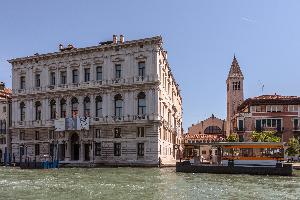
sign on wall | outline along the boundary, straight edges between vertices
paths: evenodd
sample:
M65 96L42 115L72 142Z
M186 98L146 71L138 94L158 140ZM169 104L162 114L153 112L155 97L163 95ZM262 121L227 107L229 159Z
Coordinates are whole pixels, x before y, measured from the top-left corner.
M65 131L65 118L61 118L54 121L55 128L55 131Z

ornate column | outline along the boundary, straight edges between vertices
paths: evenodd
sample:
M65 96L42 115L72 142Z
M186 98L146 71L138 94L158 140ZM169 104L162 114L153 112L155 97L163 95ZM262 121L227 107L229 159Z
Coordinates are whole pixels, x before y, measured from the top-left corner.
M67 138L66 147L65 161L70 161L71 159L71 146L70 133L66 133L68 140Z
M66 117L72 117L71 108L71 97L67 97L65 98L66 102Z
M82 140L80 143L80 155L79 159L82 163L83 162L85 158L84 157L84 149L85 151L84 147L84 143Z
M83 102L84 104L83 100L84 102L84 97L83 96L79 96L78 98L77 96L78 102L78 116L81 117L84 115L84 109Z
M96 95L95 94L91 94L93 95L90 95L90 117L96 117L95 109L96 109L95 103L95 99Z

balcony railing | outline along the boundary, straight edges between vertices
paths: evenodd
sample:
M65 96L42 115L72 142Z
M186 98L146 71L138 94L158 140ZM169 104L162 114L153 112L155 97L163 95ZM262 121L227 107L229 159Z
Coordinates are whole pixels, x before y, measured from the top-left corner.
M108 80L98 80L86 82L78 83L59 84L57 85L50 85L39 87L35 87L23 89L13 89L13 94L33 94L43 92L47 92L56 90L77 89L82 87L83 88L87 88L98 87L104 85L112 85L110 86L117 85L125 85L136 84L152 82L158 81L158 76L156 75L149 75L147 76L137 76L133 77L116 79Z

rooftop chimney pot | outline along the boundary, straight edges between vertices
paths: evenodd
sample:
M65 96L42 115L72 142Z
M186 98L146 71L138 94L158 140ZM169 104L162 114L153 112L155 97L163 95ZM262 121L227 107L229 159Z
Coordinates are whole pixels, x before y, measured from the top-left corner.
M113 44L117 44L117 35L113 35Z
M120 35L120 43L124 43L124 35Z

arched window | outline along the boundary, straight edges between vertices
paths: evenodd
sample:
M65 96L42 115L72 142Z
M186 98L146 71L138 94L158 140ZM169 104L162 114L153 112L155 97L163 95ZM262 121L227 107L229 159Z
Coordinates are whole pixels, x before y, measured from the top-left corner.
M24 121L25 119L25 110L26 106L25 108L25 104L26 103L22 102L20 104L20 121Z
M206 134L222 134L222 132L221 128L220 128L217 126L210 126L208 127L204 130L205 135Z
M65 118L66 116L66 100L65 99L61 99L60 104L60 114L61 112L60 116L61 118Z
M37 120L41 120L41 111L42 107L40 102L38 100L35 104L35 119Z
M78 99L74 97L73 99L72 97L71 103L71 107L72 117L74 117L78 116Z
M84 100L84 116L86 117L90 116L90 98L89 97L85 97Z
M102 117L102 97L101 96L97 96L96 99L95 103L96 105L96 117Z
M146 96L144 92L140 92L138 95L138 115L145 115L146 113Z
M122 117L122 108L123 104L122 106L123 102L122 97L120 94L117 94L117 96L116 94L114 98L115 102L115 116L119 118Z
M6 120L3 120L2 125L3 129L3 133L6 134Z
M56 117L56 101L52 99L50 102L50 117L51 119L55 119Z

